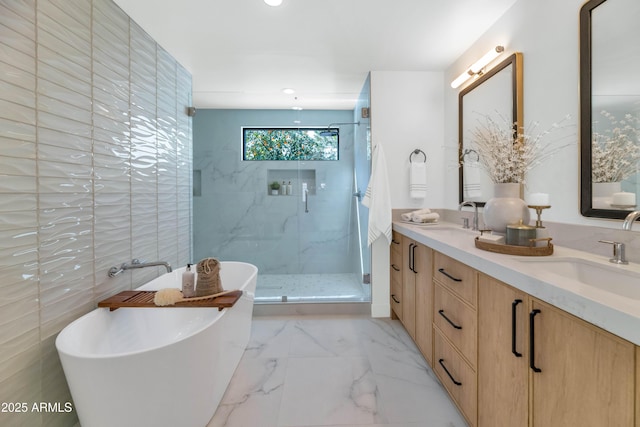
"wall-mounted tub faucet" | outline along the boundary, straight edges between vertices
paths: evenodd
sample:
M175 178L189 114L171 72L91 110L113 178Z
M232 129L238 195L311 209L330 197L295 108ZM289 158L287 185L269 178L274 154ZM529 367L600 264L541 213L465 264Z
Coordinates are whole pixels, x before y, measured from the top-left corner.
M172 268L168 262L162 261L146 262L142 262L137 259L133 259L130 264L124 263L119 267L111 267L108 272L108 276L113 278L117 276L126 270L157 266L164 266L168 272L172 272Z

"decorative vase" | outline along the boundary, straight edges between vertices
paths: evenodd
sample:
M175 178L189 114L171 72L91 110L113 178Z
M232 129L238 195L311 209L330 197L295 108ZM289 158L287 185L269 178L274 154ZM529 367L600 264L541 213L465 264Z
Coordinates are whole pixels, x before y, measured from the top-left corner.
M530 219L530 214L526 202L520 198L522 184L518 183L498 183L494 185L494 197L488 200L485 205L483 211L483 218L485 226L495 232L500 233L506 233L507 224L518 224L521 220L523 224L528 224Z
M621 182L594 182L592 185L592 207L598 209L612 209L612 197L614 193L621 192Z

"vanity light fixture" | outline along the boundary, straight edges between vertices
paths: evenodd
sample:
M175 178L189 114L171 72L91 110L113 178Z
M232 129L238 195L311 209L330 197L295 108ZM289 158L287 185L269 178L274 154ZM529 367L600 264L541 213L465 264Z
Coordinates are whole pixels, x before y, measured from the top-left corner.
M451 83L451 87L455 89L461 85L470 78L474 76L482 74L485 67L501 54L505 51L504 46L499 45L492 49L484 55L459 76Z
M264 0L265 3L270 6L275 6L273 7L279 6L282 4L282 0Z

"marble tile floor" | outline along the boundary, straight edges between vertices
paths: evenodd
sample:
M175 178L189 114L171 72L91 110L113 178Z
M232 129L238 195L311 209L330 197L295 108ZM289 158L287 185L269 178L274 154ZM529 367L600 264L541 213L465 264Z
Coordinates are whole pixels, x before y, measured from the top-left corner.
M333 427L337 426L400 427L463 427L467 425L402 326L397 320L371 318L367 316L335 316L318 315L314 316L254 316L250 342L217 411L207 427Z
M285 302L355 302L370 301L370 285L363 285L357 278L355 274L348 273L346 274L259 274L257 279L256 292L256 303L262 303L283 302L283 296L287 298Z

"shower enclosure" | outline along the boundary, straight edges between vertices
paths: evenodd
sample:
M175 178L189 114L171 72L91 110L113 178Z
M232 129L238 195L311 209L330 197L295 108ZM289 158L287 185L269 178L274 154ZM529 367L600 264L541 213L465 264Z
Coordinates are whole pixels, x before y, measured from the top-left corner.
M359 207L354 178L355 151L354 136L357 128L361 132L369 126L353 124L334 126L339 129L339 155L336 161L325 160L317 161L280 160L251 161L243 160L242 129L246 127L301 127L325 127L331 123L354 123L354 111L217 110L199 110L194 122L194 262L206 257L215 257L224 261L244 261L256 265L259 271L256 295L256 303L309 302L351 302L370 301L370 285L363 282L363 256L368 260L368 248L362 253L358 213ZM272 182L278 182L281 188L273 195Z

